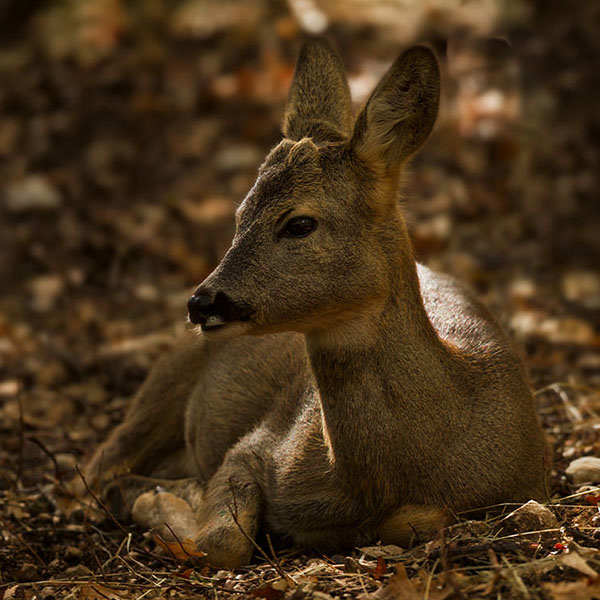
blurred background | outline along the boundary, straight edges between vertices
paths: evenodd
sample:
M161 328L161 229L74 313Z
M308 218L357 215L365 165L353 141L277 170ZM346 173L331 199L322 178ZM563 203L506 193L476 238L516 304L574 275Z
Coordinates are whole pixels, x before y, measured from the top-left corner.
M555 444L558 472L566 459L600 450L597 438L600 378L600 235L598 185L600 124L599 63L600 3L549 0L71 0L0 0L0 488L41 483L77 463L121 419L125 405L158 355L171 346L186 327L186 299L226 251L233 233L233 212L252 184L265 153L280 137L280 123L297 53L306 34L327 34L335 44L347 68L354 101L361 103L399 52L414 42L431 44L439 58L444 79L441 112L432 137L405 176L404 205L419 260L467 281L496 313L526 357L546 429Z

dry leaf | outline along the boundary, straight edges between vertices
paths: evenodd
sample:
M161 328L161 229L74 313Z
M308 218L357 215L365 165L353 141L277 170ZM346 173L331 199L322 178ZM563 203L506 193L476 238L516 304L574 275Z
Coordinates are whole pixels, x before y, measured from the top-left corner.
M388 584L381 588L370 597L379 600L422 600L427 585L428 573L422 573L421 578L417 577L411 581L408 577L405 567L401 564L396 564L396 573L390 577ZM431 581L428 587L428 596L429 600L444 600L455 593L455 589L447 586L445 581L442 583L440 578L436 578Z
M375 579L381 579L383 575L385 575L388 571L387 565L384 558L380 555L377 559L377 565L372 574Z
M561 554L558 560L562 565L570 567L592 578L598 577L598 573L590 567L584 558L576 552L571 551L571 552Z
M594 579L583 579L575 582L555 583L544 583L543 587L549 593L552 600L598 600L600 597L600 578Z
M128 594L120 590L115 590L96 583L92 584L84 585L80 588L78 596L79 600L121 600L129 598Z
M278 600L284 596L284 591L276 589L269 585L265 585L254 589L248 592L249 595L259 598L264 598L267 600Z
M6 589L4 593L3 600L12 600L17 597L16 595L19 588L19 585L12 585Z
M376 592L372 597L380 600L421 600L422 595L408 578L405 567L401 564L396 565L396 572L389 580L388 584Z
M206 556L204 552L197 550L197 544L190 538L186 538L180 541L169 542L165 541L157 535L153 533L153 538L163 550L176 559L179 563L184 563L200 559Z

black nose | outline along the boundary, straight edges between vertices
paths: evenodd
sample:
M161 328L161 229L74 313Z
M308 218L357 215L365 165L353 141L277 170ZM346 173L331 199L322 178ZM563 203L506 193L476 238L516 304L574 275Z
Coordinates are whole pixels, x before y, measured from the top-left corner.
M195 324L200 324L204 327L208 328L234 321L242 321L247 320L252 316L253 312L249 305L243 302L237 302L230 299L228 295L221 291L215 293L206 289L199 288L190 299L188 302L188 309L190 321ZM210 316L216 318L210 320L215 323L207 322Z
M195 324L199 324L206 320L207 317L215 314L212 309L214 300L214 294L207 290L198 290L189 300L187 305L190 321Z

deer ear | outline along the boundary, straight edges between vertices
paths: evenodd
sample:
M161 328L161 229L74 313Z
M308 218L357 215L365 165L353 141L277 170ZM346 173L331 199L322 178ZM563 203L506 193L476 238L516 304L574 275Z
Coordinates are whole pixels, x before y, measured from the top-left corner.
M394 168L406 160L420 148L428 137L434 125L438 110L440 87L439 69L436 58L430 49L422 46L417 46L401 54L381 80L356 120L351 145L358 155L369 161L383 162L388 168Z
M322 39L313 39L305 44L299 56L288 98L283 125L283 133L287 138L298 141L306 137L312 138L314 142L339 141L349 138L352 128L351 99L348 85L341 60L329 43Z

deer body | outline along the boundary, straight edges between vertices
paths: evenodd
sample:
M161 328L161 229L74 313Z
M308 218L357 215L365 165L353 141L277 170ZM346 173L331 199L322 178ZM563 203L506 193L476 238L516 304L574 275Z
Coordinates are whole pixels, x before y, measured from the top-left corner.
M353 126L347 84L338 58L326 44L312 41L300 55L284 125L285 139L269 154L250 193L238 211L236 235L223 261L198 289L189 304L190 319L202 327L202 338L192 338L159 364L140 391L125 420L93 457L87 472L92 480L127 469L119 484L136 520L167 534L165 520L180 537L193 537L211 563L237 567L252 558L250 538L264 529L325 552L377 540L406 545L415 536L432 536L452 512L543 496L546 449L522 367L493 318L459 282L415 263L397 197L399 169L427 138L437 111L439 77L432 53L421 47L406 52L389 70ZM163 476L162 491L139 492Z

